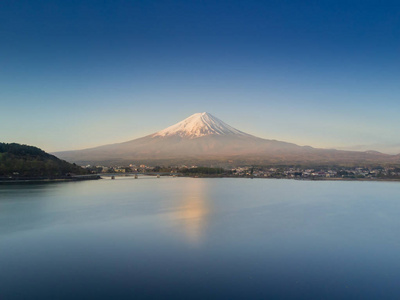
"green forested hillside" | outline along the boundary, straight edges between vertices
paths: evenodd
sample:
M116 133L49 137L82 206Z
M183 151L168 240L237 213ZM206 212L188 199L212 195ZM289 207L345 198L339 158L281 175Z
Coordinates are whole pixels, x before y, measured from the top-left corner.
M0 177L59 177L64 176L69 173L78 174L87 174L88 171L74 164L71 164L43 151L36 147L14 143L6 144L8 143L0 143Z

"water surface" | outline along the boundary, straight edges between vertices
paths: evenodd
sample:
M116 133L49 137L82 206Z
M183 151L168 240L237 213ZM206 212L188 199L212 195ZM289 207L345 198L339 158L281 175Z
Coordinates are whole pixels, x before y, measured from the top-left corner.
M400 299L400 184L396 182L318 182L293 180L169 178L142 177L138 179L125 178L84 182L0 185L0 299L69 299L88 298L107 299L111 298L238 299Z

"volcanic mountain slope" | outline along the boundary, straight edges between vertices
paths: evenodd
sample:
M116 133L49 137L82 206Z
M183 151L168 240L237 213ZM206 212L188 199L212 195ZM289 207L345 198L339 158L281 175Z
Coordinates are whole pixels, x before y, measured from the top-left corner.
M307 163L328 164L337 163L341 164L358 163L377 163L393 161L393 156L377 153L318 149L307 146L299 146L295 144L259 138L236 129L208 113L197 113L174 125L153 134L137 139L122 143L107 145L89 149L61 152L55 154L65 160L81 164L110 164L139 162L149 164L176 164L187 163L240 164L246 163L261 164L303 164Z

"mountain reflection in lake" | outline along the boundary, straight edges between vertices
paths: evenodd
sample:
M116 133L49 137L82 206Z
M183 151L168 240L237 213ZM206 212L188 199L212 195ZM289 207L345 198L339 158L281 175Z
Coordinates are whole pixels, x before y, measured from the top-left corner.
M400 230L400 185L396 183L374 182L325 182L275 180L167 178L141 177L137 180L127 177L114 180L43 184L0 185L0 299L68 299L75 298L114 299L118 298L153 299L400 299L398 280L400 276L400 239L397 234Z

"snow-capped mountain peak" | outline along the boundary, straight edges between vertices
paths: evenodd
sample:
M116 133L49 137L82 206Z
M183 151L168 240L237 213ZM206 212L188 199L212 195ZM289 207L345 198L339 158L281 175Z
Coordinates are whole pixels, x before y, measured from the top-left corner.
M209 135L239 135L250 136L250 135L240 131L225 123L207 112L194 114L180 122L156 133L151 136L154 137L160 137L177 136L189 138L196 138Z

